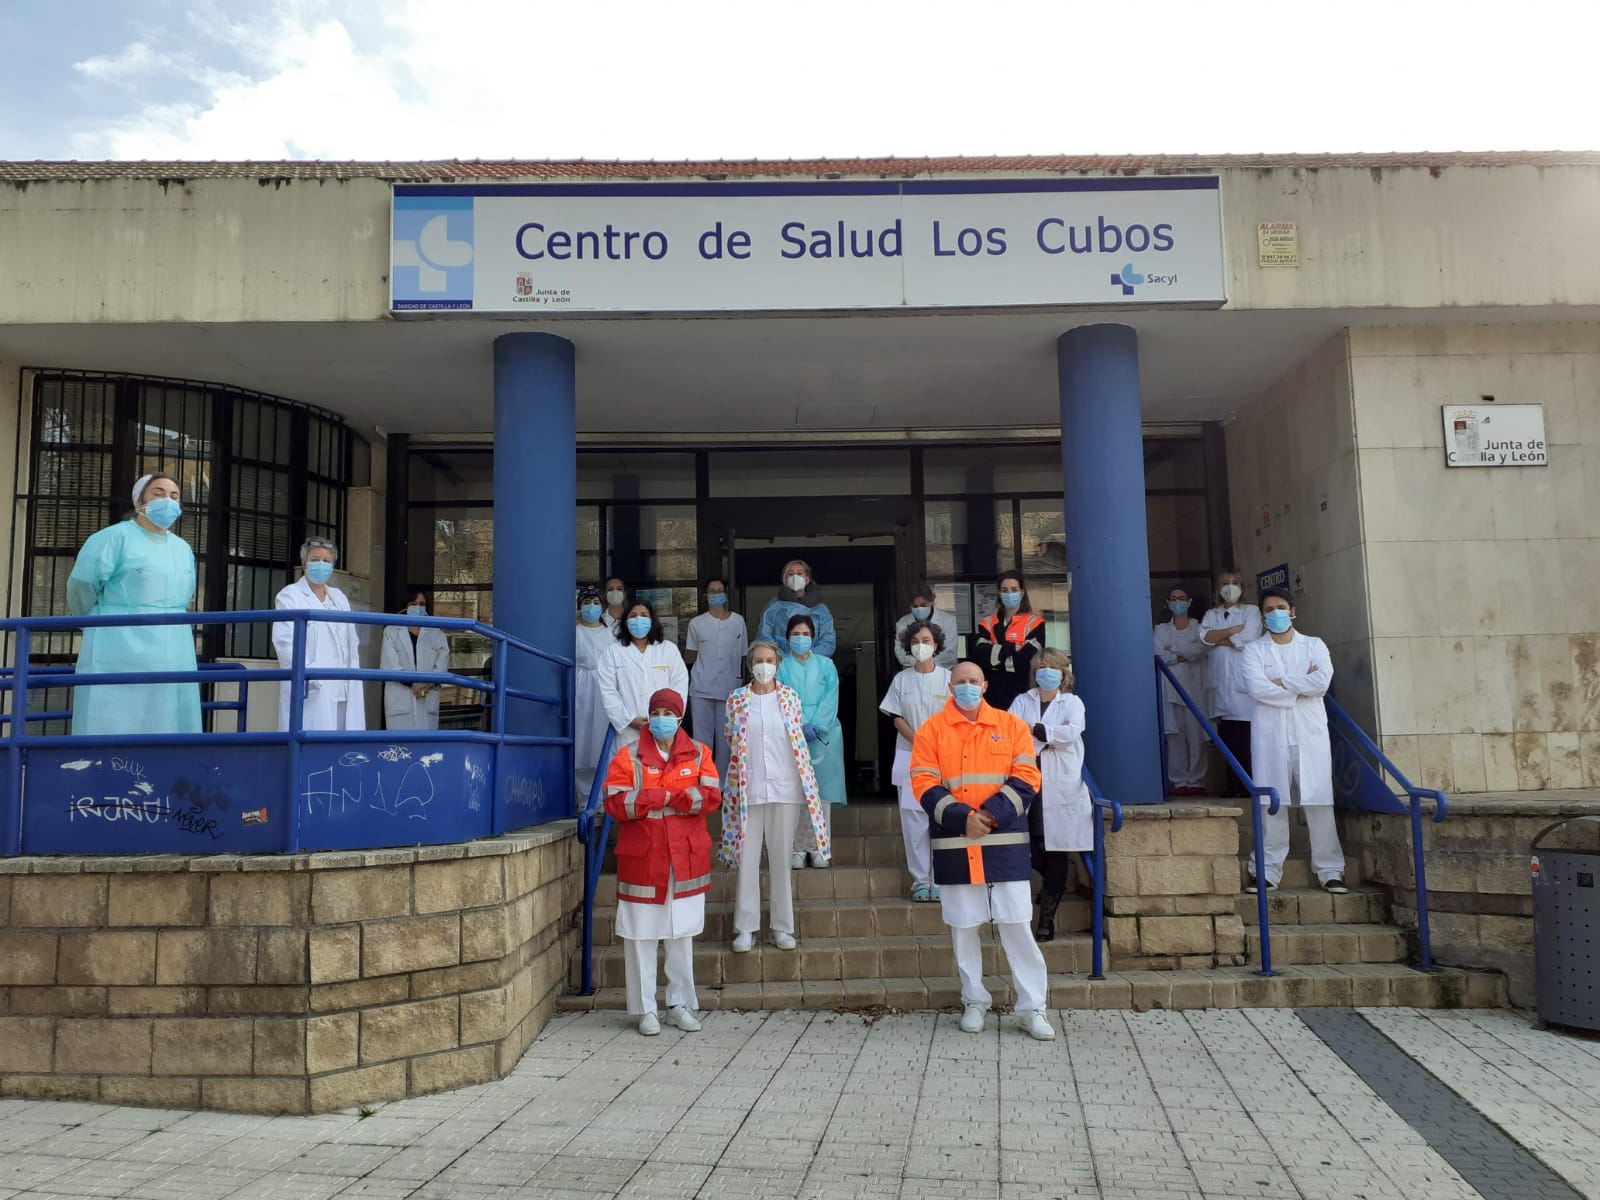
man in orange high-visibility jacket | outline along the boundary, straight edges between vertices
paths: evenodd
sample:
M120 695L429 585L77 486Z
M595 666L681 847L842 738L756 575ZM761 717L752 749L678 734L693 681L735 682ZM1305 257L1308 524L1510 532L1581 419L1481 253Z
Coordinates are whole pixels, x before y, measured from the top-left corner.
M1041 778L1030 729L1018 718L987 704L983 698L987 685L979 665L963 661L952 672L952 699L917 731L910 764L911 789L930 818L934 876L945 921L951 928L964 1008L960 1029L981 1033L992 997L984 985L979 927L994 921L1016 986L1018 1026L1037 1040L1053 1040L1055 1033L1044 1013L1048 995L1047 966L1030 930L1032 909L1027 810L1037 797Z

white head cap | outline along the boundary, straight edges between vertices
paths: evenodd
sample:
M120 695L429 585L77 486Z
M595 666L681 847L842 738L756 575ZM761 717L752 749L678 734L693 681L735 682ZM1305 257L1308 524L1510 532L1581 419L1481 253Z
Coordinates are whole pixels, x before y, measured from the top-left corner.
M140 506L143 493L156 476L154 472L141 477L133 487L132 496L132 503L136 509Z

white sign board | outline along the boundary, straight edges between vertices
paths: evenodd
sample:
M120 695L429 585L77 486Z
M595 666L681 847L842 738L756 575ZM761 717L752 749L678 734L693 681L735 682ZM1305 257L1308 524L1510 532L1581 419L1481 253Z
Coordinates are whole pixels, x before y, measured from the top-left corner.
M465 312L507 314L541 320L566 314L1064 306L1220 305L1226 299L1219 188L1216 177L1164 176L987 181L736 184L542 185L395 185L392 214L391 309L397 312Z
M1444 441L1447 467L1512 467L1549 465L1542 404L1492 404L1446 405L1442 408Z

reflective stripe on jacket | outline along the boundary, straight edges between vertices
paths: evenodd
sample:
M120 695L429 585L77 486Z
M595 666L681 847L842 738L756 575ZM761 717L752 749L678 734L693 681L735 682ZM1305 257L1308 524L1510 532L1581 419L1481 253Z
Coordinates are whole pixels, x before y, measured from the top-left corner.
M605 780L605 803L608 814L619 823L616 851L618 901L653 904L665 904L670 873L673 899L704 893L710 889L711 843L705 817L721 806L720 784L712 751L679 730L666 759L648 734L635 745L622 748L612 761Z
M986 703L981 704L975 721L967 718L952 701L922 725L914 742L910 767L911 788L929 817L935 882L941 885L1029 880L1031 874L1027 814L1038 793L1041 777L1030 729L1021 720ZM995 819L995 829L976 842L965 837L968 817L980 809Z

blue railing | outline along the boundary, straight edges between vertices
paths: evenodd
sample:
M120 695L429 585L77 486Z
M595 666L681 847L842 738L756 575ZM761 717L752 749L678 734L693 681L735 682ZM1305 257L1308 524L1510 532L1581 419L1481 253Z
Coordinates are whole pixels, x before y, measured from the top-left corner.
M598 883L610 837L611 817L604 809L602 801L606 774L616 742L616 731L608 726L592 785L577 818L577 835L585 853L581 956L581 995L594 995L592 968L594 908Z
M1091 980L1104 979L1103 961L1106 842L1105 819L1109 817L1111 824L1110 833L1120 832L1123 824L1123 811L1120 803L1103 795L1088 768L1083 766L1082 777L1091 797L1093 809L1093 849L1092 853L1093 895L1091 914L1092 960Z
M356 849L466 841L571 815L572 663L491 627L463 619L307 610L270 611L27 618L0 620L0 632L14 639L14 668L0 676L0 697L10 701L4 722L7 769L0 783L0 854L261 853ZM29 663L34 635L107 627L220 626L264 624L293 626L289 666L262 670L214 662L191 670L87 673ZM238 684L238 700L207 702L207 711L237 711L240 730L215 733L32 734L29 724L71 717L67 712L28 711L43 689L185 684ZM448 685L483 693L492 716L490 730L307 730L303 724L306 684L335 681ZM422 627L480 635L493 645L489 680L439 672L314 668L305 663L309 622ZM251 731L246 726L247 687L271 682L290 688L287 731ZM540 694L507 682L526 673L559 679L553 694ZM512 732L508 712L518 729L542 726L553 733Z
M1448 799L1442 791L1414 786L1330 694L1324 698L1331 732L1334 738L1336 795L1343 806L1358 810L1410 815L1417 914L1419 969L1425 973L1435 971L1432 956L1423 836L1423 803L1430 800L1433 805L1432 821L1442 823L1448 815ZM1408 800L1402 805L1382 775L1385 771L1404 792Z
M1162 783L1165 788L1169 776L1166 769L1165 720L1166 699L1161 684L1165 680L1195 717L1230 769L1250 794L1254 856L1261 963L1257 974L1264 977L1273 977L1266 882L1265 875L1264 828L1260 802L1266 801L1268 815L1276 815L1280 808L1280 796L1275 788L1258 786L1223 742L1213 724L1195 703L1163 660L1157 656L1154 660L1156 670L1157 718L1162 760Z

